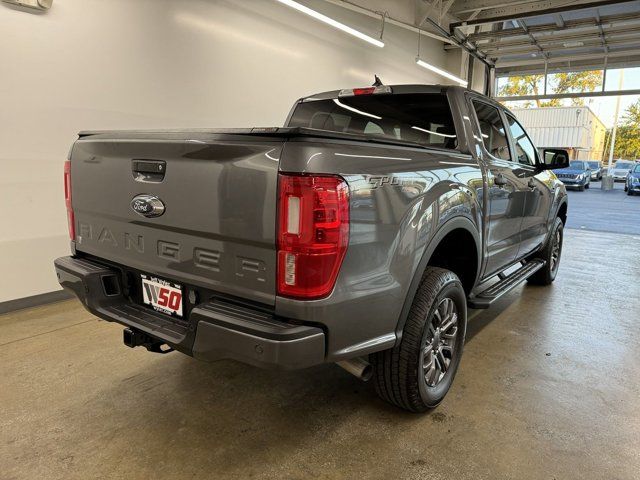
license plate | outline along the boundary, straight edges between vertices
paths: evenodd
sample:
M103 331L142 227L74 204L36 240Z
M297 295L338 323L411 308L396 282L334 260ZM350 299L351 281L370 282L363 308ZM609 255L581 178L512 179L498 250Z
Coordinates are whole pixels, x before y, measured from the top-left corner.
M141 275L142 281L143 303L150 306L156 311L174 316L183 317L182 289L181 285L151 276L145 275Z

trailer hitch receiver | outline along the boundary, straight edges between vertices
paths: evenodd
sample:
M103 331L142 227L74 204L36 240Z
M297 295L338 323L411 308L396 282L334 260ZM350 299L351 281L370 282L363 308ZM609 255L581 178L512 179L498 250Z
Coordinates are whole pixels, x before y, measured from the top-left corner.
M174 349L170 347L165 343L156 339L141 331L129 328L123 330L123 340L125 345L131 348L134 348L141 345L151 352L164 354L172 352Z

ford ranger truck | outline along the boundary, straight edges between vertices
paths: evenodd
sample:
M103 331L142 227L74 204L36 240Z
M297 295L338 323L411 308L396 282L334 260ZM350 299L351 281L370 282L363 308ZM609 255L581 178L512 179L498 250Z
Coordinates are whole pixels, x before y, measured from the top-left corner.
M567 212L567 191L550 170L567 166L568 154L562 150L537 151L523 127L507 109L484 96L459 87L415 85L379 86L319 93L296 101L283 127L249 129L81 132L65 165L64 182L72 254L54 261L60 285L76 294L84 306L97 317L124 325L124 344L161 353L176 350L201 360L233 359L264 368L297 369L335 362L360 378L373 380L377 393L388 402L417 413L439 405L452 384L463 351L468 308L485 308L522 282L548 286L557 275Z

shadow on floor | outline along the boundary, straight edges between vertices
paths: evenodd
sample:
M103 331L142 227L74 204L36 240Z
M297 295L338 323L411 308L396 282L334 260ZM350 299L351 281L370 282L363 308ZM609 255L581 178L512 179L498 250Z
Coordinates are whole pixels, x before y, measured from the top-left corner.
M153 363L153 367L127 378L96 395L90 402L90 411L112 411L107 425L102 425L111 437L125 435L127 440L116 447L121 451L109 453L124 458L139 454L159 463L170 457L173 467L184 470L214 468L218 474L242 463L244 471L259 471L263 462L274 463L269 457L277 449L279 461L291 471L310 450L324 452L330 457L332 451L354 442L370 441L378 444L382 433L385 442L395 444L394 436L405 430L420 426L425 436L442 430L442 424L447 417L440 408L421 416L405 412L378 399L371 383L364 384L335 365L325 365L296 372L267 371L231 361L223 361L207 364L177 355ZM476 314L469 322L467 342L471 340L514 302L506 297L494 308ZM135 413L132 417L126 414L128 404ZM122 416L114 415L114 407L122 411ZM149 448L149 436L155 448Z

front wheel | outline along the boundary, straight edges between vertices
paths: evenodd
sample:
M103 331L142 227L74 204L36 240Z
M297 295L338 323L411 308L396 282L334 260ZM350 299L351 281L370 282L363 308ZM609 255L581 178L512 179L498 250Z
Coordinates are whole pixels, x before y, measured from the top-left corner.
M410 309L402 334L400 344L393 348L371 355L371 362L374 368L374 383L377 394L384 400L399 407L412 412L423 412L438 405L443 399L451 386L460 362L465 338L467 317L466 313L466 296L459 278L451 271L435 267L427 267L424 273Z
M562 252L564 224L560 218L556 216L550 236L546 244L542 250L533 257L538 258L546 261L546 265L527 279L528 282L535 285L549 285L554 281L558 270Z

